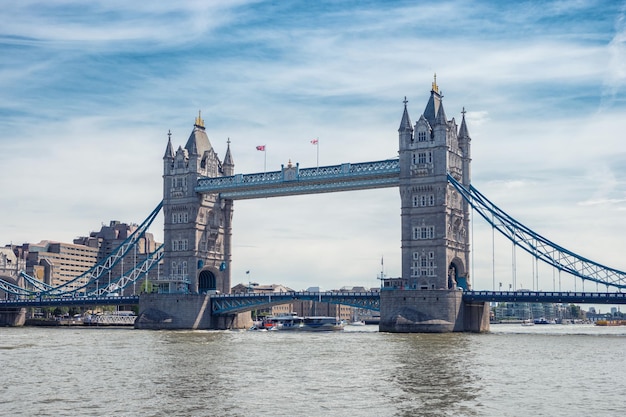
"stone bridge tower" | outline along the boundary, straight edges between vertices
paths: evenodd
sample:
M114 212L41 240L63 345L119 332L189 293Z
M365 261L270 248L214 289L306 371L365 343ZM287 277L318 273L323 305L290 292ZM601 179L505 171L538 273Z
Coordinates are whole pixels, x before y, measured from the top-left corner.
M402 227L402 277L406 288L422 290L469 288L470 237L469 232L469 206L448 182L447 172L467 187L470 182L470 138L466 124L464 111L459 129L454 119L447 120L442 101L443 96L437 85L435 76L429 100L423 113L412 127L407 108L406 101L399 131L400 184Z
M469 206L458 192L448 182L447 173L469 188L471 176L470 138L465 120L465 110L459 128L454 119L447 120L442 101L443 95L434 79L426 109L413 126L408 113L406 99L399 131L399 151L400 173L402 278L398 279L386 279L381 294L381 313L380 330L392 332L421 332L484 331L489 327L488 306L484 303L467 304L463 300L463 292L458 289L470 289L469 265L470 261Z
M229 294L231 286L230 272L233 204L232 200L219 200L217 194L200 194L195 192L198 177L211 177L230 176L234 174L234 165L231 154L229 141L223 162L213 148L205 131L204 123L199 113L190 136L184 148L180 147L174 152L170 133L164 157L163 187L164 239L165 248L163 266L158 280L159 292L200 294L220 292Z

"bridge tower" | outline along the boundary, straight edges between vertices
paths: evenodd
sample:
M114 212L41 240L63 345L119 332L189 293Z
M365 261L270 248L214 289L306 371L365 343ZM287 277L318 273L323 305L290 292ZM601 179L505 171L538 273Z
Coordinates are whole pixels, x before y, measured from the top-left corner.
M435 76L429 100L423 113L413 127L409 117L406 98L399 133L400 184L401 205L402 277L407 288L422 290L468 288L470 284L468 270L470 258L469 225L469 206L448 182L447 173L451 174L460 182L468 187L471 179L470 164L470 138L466 124L464 109L460 129L454 119L447 120L442 100L444 96L437 85Z
M217 177L234 175L234 166L229 143L222 162L212 146L206 133L204 124L200 112L185 147L179 147L174 153L170 132L164 157L163 186L164 238L165 247L163 269L158 280L160 292L202 294L220 292L229 294L231 285L230 271L233 204L231 200L220 200L217 194L201 194L195 192L198 177Z
M442 100L443 96L437 84L435 76L426 108L415 124L411 123L405 98L404 109L399 129L399 161L400 167L399 188L401 199L401 236L402 276L400 280L392 279L385 280L384 289L381 293L381 331L408 332L484 331L488 328L488 310L484 304L469 305L463 304L461 288L470 289L469 265L470 261L469 206L448 181L448 172L465 186L469 187L471 176L470 168L471 160L470 145L471 141L465 120L465 110L459 127L454 119L447 120Z

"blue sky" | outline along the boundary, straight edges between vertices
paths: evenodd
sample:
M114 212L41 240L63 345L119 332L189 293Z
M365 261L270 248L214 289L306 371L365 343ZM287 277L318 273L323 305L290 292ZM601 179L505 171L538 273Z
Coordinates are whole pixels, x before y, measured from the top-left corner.
M184 145L200 109L213 147L222 156L230 137L236 173L262 172L264 159L254 146L267 145L267 170L277 170L290 160L308 168L316 164L316 152L309 140L319 137L320 165L370 161L397 156L398 130L405 95L412 120L416 121L426 105L434 72L443 95L447 117L459 120L464 106L472 142L472 183L500 207L538 233L595 261L626 271L626 219L626 147L622 141L626 126L626 1L446 1L436 2L396 1L211 1L147 2L109 1L25 1L4 3L0 21L0 162L4 168L0 244L34 242L46 239L68 242L114 220L140 223L162 198L162 158L170 128L174 145ZM345 285L376 286L382 255L387 276L400 275L400 207L397 189L378 190L235 202L233 282L281 283L299 289L314 285L327 289ZM493 280L491 232L475 218L473 282L477 289L491 289ZM496 239L496 280L506 286L511 279L511 244ZM531 287L531 262L517 254L517 284ZM540 277L550 277L542 289L552 289L552 270L539 270ZM573 279L563 276L562 289L574 288ZM162 239L162 220L150 231Z

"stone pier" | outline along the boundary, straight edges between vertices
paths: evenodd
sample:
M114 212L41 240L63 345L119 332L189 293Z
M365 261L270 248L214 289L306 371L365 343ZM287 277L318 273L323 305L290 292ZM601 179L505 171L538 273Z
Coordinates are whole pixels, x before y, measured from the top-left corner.
M381 332L406 333L424 333L469 332L483 332L489 330L489 309L487 303L467 304L462 301L462 290L421 290L399 289L381 290L380 297L381 316L379 328Z
M139 314L135 322L135 328L140 329L169 330L186 329L190 330L209 329L219 330L248 328L253 325L250 312L243 313L226 316L212 316L211 309L210 295L206 294L141 294L139 302Z
M0 310L0 326L5 327L7 326L12 327L16 327L23 326L25 322L26 312L26 308L4 308Z

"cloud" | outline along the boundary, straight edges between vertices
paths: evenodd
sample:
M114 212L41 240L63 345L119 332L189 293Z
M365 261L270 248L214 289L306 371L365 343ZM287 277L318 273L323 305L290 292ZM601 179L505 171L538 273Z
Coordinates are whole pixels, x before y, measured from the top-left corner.
M626 270L619 250L626 242L615 226L621 224L624 207L623 100L624 4L587 1L512 4L502 8L497 2L479 1L468 7L464 2L450 1L428 4L409 2L317 2L313 4L245 1L153 3L121 2L26 1L7 4L0 18L0 87L4 91L0 101L0 163L9 174L0 200L4 219L0 232L5 241L71 240L113 220L140 222L162 198L161 170L168 129L176 146L185 144L197 112L201 110L213 148L223 157L229 137L237 172L249 173L267 170L277 170L290 160L304 168L317 165L317 154L309 139L319 138L319 164L324 165L394 158L398 148L397 131L406 95L414 123L425 107L434 72L443 92L446 115L460 123L463 107L472 140L473 184L503 209L542 234L593 258ZM330 288L351 284L376 286L382 255L388 276L400 275L400 211L397 189L235 202L233 277L235 284L250 269L260 281L282 283L298 289L314 285ZM476 288L491 288L490 232L476 224ZM258 144L267 144L266 155L254 150ZM151 230L162 238L162 221ZM511 250L502 242L503 260Z

